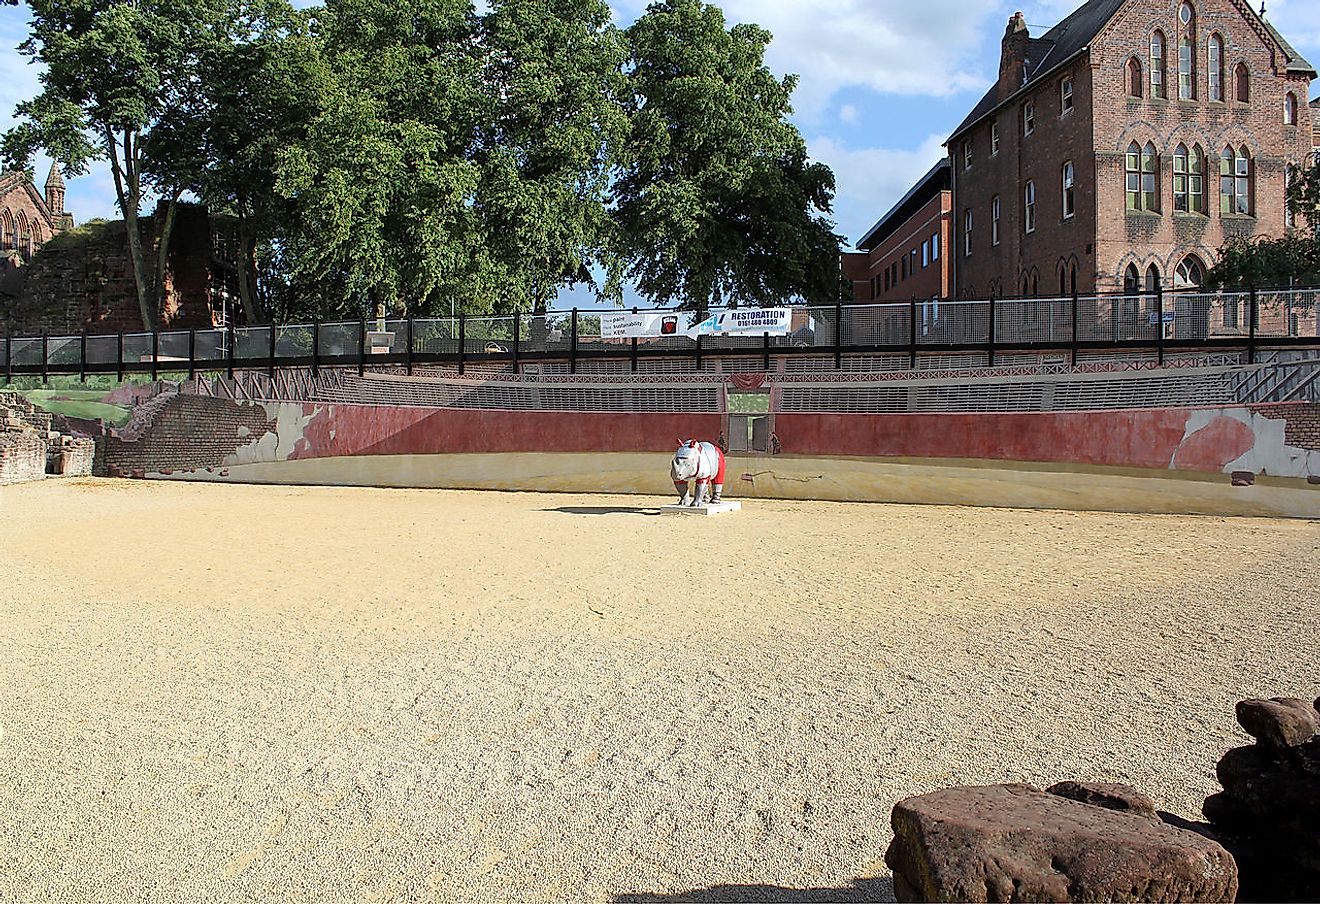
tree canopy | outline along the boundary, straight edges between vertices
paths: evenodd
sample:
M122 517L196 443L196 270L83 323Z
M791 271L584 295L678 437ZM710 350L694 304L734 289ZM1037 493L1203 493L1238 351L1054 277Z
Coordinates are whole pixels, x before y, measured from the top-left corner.
M490 0L479 10L471 0L332 0L302 11L280 0L30 0L34 19L23 52L45 66L39 95L17 106L18 124L3 137L7 164L24 168L42 148L72 177L105 160L127 225L143 319L154 326L174 205L193 196L238 223L241 308L250 322L269 318L461 311L476 313L544 310L563 287L581 284L616 302L629 280L649 302L701 309L713 303L831 302L843 296L839 239L829 218L835 182L828 168L810 161L802 137L788 119L795 77L776 77L763 63L770 34L751 24L727 28L721 11L699 0L660 0L627 30L613 24L607 0ZM153 200L161 210L149 231L138 228Z
M1287 204L1295 227L1287 234L1278 238L1263 237L1252 240L1240 237L1230 238L1218 251L1218 263L1206 273L1206 287L1211 288L1245 289L1253 287L1283 287L1291 285L1320 286L1320 158L1307 167L1292 166L1289 172Z

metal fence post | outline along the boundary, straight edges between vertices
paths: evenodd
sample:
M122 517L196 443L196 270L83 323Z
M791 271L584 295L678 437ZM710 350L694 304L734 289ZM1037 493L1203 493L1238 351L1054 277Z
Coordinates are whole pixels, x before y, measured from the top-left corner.
M87 359L87 341L88 337L85 329L81 334L80 341L79 383L85 383L86 379Z
M638 358L638 337L632 336L630 343L631 348L630 353L630 366L632 374L638 372L639 367ZM638 308L635 307L631 310L634 315L638 314Z
M911 297L909 308L909 369L915 370L917 365L917 303L915 297Z
M43 329L41 340L42 352L42 380L44 385L49 383L49 352L48 333Z
M842 343L843 323L842 317L843 315L843 307L841 303L836 302L835 309L834 368L837 370L841 369Z
M995 367L996 323L996 298L993 292L989 296L988 352L988 367Z
M1159 365L1163 366L1165 359L1164 300L1161 278L1156 274L1155 279L1156 313L1157 317L1157 360Z
M695 337L695 366L697 371L700 372L702 368L702 335L698 333Z
M359 325L358 360L358 372L359 376L364 376L365 370L366 322L364 318L360 318Z
M763 333L763 362L764 370L768 373L771 369L771 352L770 335L768 331Z
M1071 306L1071 365L1074 369L1077 366L1079 349L1078 345L1079 337L1079 298L1075 286L1072 293Z
M277 348L277 328L273 320L269 328L269 347L268 376L273 380L275 372L275 364Z
M1258 311L1258 293L1254 284L1250 288L1249 307L1248 364L1256 364L1256 346Z
M123 382L125 370L124 361L124 336L122 331L117 332L117 351L116 355L117 365L117 382ZM232 357L231 359L231 377L232 375Z
M578 329L579 321L577 308L573 308L571 316L570 353L570 374L577 374L578 334Z
M407 344L406 353L406 372L408 376L412 376L414 367L414 318L410 315L406 320L406 340Z
M314 319L312 327L313 331L312 338L312 375L315 380L319 375L320 340L319 331L320 324L319 319Z
M465 374L466 354L466 313L460 312L458 316L458 371L460 375Z
M228 379L233 380L234 378L236 353L236 331L231 320L226 322L227 343L228 347L227 352L227 369Z
M511 343L513 365L515 374L519 372L520 345L521 329L521 311L514 314L512 345Z
M159 329L153 329L151 333L152 340L151 351L151 377L153 382L157 380L158 374L159 348Z

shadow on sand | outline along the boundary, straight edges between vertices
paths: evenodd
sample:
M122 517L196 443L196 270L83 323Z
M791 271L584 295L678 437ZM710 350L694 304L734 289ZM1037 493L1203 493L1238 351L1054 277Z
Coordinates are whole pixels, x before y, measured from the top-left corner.
M722 885L671 894L633 893L617 894L612 898L613 904L716 904L720 902L765 902L769 904L833 904L837 902L856 904L863 902L891 902L895 900L893 880L890 876L876 879L855 879L851 886L843 888L792 888L770 885Z
M628 514L646 516L659 516L661 511L656 507L614 507L564 506L555 508L546 509L542 511L576 515L599 515Z

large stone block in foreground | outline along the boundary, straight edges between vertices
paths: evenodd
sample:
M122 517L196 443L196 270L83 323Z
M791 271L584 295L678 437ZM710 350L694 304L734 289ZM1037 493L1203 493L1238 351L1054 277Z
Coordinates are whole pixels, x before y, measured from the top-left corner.
M1211 839L1134 814L1071 800L1023 784L949 789L901 801L892 812L894 839L884 859L895 874L895 888L899 901L1035 902L1040 901L1175 901L1186 902L1233 901L1237 891L1237 867L1227 851Z

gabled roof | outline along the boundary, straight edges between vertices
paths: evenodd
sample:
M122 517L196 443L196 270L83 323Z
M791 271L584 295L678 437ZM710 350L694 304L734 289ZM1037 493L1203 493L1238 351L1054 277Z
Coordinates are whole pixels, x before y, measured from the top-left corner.
M1088 0L1083 5L1039 38L1030 39L1027 58L1030 65L1030 71L1023 85L1000 104L998 100L998 83L994 84L965 120L955 130L946 143L950 144L967 131L997 110L1009 104L1024 92L1032 88L1062 66L1089 49L1090 44L1127 0ZM1262 19L1248 6L1249 13L1259 19L1278 43L1285 56L1287 72L1317 76L1316 71L1282 36L1269 22Z
M881 243L941 191L951 189L951 164L947 157L941 159L904 197L867 232L857 244L859 251L870 251Z
M16 188L22 188L26 190L36 210L41 216L49 230L53 231L59 228L59 222L52 216L44 196L36 187L26 171L15 170L0 173L0 197Z
M1039 38L1029 39L1027 58L1030 69L1023 85L1001 104L998 100L998 83L994 84L969 115L948 139L949 143L1001 107L1007 105L1017 96L1041 82L1045 77L1089 48L1090 44L1126 0L1088 0L1083 5Z

